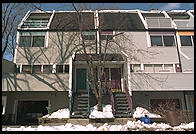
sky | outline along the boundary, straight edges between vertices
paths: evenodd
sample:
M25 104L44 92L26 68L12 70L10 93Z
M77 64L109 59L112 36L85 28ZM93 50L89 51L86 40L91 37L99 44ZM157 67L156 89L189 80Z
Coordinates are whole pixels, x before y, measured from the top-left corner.
M79 3L85 7L89 7L93 10L101 8L114 9L130 10L133 9L147 10L154 9L164 10L168 11L173 10L193 10L194 8L194 3ZM42 9L46 11L47 10L73 10L73 6L72 8L71 3L45 3Z

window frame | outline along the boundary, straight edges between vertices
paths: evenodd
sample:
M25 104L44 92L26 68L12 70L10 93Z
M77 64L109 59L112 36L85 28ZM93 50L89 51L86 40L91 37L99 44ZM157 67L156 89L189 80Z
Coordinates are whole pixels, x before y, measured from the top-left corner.
M34 48L39 47L46 47L47 37L47 35L48 37L47 32L44 31L43 33L43 31L39 32L37 32L37 33L32 31L30 32L23 32L25 31L19 33L19 44L18 42L19 45L17 46L25 48L23 47L34 47L32 48L36 47ZM44 39L43 45L41 46L34 46L34 38L37 37L43 37ZM21 45L21 37L30 37L30 39L31 41L30 40L31 44L27 46Z
M111 40L114 39L114 31L102 31L100 32L100 39L102 42L103 40ZM111 38L110 36L112 36ZM109 36L109 39L108 36ZM102 37L102 36L104 36ZM104 37L104 38L103 37ZM102 39L103 38L103 39Z
M80 37L84 40L95 41L97 40L96 31L83 31L81 36L83 37ZM87 37L90 37L91 36L95 39L90 39Z
M166 35L162 34L164 35L160 35L156 34L158 35L150 35L150 39L151 47L175 47L176 45L175 35ZM158 37L159 35L161 37L162 45L160 46L158 45L154 46L156 45L152 45L152 41L151 38L152 40L151 36L157 37L156 36ZM168 37L166 36L173 36L174 41L174 45L170 46L165 45L164 38L164 37Z
M194 47L194 35L179 35L181 47ZM182 44L181 36L185 36L188 37L186 36L190 37L191 41L191 45L190 46L188 45L185 46L183 45Z
M176 73L175 69L175 65L173 64L168 63L160 64L156 63L158 64L130 64L130 70L131 68L130 73ZM145 67L147 65L151 65L153 72L146 72ZM133 67L135 66L133 65L140 65L140 71L135 71ZM158 72L155 72L155 65L161 65L161 70L158 70ZM169 69L165 69L165 65L171 65L172 67L172 71L166 71Z

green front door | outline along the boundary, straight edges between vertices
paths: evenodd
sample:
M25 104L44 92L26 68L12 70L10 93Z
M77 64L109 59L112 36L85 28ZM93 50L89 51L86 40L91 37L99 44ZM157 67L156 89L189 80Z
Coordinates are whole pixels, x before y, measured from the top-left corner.
M79 92L87 92L87 70L85 69L83 69L79 68L81 69L76 69L76 91Z

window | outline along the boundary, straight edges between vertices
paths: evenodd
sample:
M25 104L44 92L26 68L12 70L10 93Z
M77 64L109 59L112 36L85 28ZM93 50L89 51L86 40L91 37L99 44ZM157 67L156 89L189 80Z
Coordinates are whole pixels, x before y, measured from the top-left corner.
M22 73L31 73L31 65L22 65Z
M5 114L6 107L7 97L8 96L2 96L2 115Z
M164 44L166 46L174 46L175 45L174 36L163 36Z
M20 32L20 34L19 47L44 47L45 42L45 38L46 32Z
M151 32L153 31L149 32L150 33L151 45L152 46L175 46L175 37L174 32Z
M173 68L173 64L164 64L164 68L165 72L174 72Z
M63 73L63 65L56 65L56 73Z
M162 37L160 36L151 36L151 45L154 46L163 46Z
M162 69L163 71L162 64L155 64L154 67L154 72L160 72Z
M144 67L145 72L154 72L154 69L153 64L145 64Z
M33 65L32 68L32 72L35 73L41 73L41 65Z
M158 109L156 110L160 109L161 111L161 108L168 109L172 108L179 109L180 109L180 103L179 99L150 99L150 104L152 109Z
M43 65L43 73L52 73L53 66L51 65Z
M15 73L19 73L20 71L20 66L19 65L15 65Z
M103 31L105 32L101 32L101 40L112 40L113 38L113 31Z
M96 32L82 32L82 38L85 40L95 40L96 38Z
M142 72L140 65L141 64L135 64L131 65L131 72Z
M184 36L180 36L181 44L181 46L193 46L194 42L194 36L186 35L182 35Z
M63 72L68 73L69 73L69 65L65 65L65 71Z
M44 42L45 38L44 36L34 36L33 38L33 42L32 47L43 47L44 46Z

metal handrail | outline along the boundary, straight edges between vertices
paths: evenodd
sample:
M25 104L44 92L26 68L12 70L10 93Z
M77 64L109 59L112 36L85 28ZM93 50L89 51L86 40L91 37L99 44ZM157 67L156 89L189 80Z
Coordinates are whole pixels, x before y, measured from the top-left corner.
M132 102L131 96L130 96L129 92L126 81L125 79L125 87L126 95L128 102L129 107L130 109L131 115L133 115Z
M70 117L72 113L72 112L73 108L72 110L73 100L74 95L72 91L70 98L69 105Z
M89 88L87 88L88 94L88 117L89 119L90 111L90 92Z

